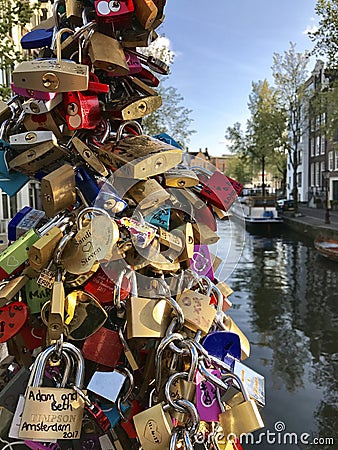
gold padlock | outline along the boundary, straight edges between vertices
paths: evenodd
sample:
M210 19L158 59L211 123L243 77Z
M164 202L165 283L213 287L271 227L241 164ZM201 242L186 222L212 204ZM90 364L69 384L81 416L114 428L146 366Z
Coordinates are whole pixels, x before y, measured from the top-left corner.
M93 66L105 71L113 73L115 75L126 75L129 73L129 69L123 49L120 43L114 38L98 32L94 31L90 38L88 52L90 58Z
M63 284L61 271L58 271L57 279L54 282L52 290L52 294L49 306L48 327L48 336L50 340L59 340L64 332L65 327L64 320L65 293L64 284ZM46 302L43 307L43 311L47 306L49 302Z
M30 266L36 271L39 271L48 265L52 258L55 251L63 236L63 234L60 228L55 225L51 230L34 243L28 252L28 258Z
M82 23L82 18L83 6L81 1L77 0L65 0L66 16L70 23L75 24L73 25L80 26Z
M227 331L236 333L239 337L240 338L241 350L241 360L244 360L250 356L250 344L248 339L242 331L233 320L230 316L224 314L223 320L221 323L218 321L219 325L221 325L221 328Z
M4 281L0 283L0 307L2 307L11 300L17 295L27 282L29 280L28 276L24 275L21 275L8 281Z
M76 201L76 189L75 174L73 168L69 164L65 164L41 179L41 192L43 209L46 213L47 217L53 217L64 210L74 205Z
M152 0L134 0L135 14L138 20L147 31L150 27L151 28L158 14L158 9L155 4Z
M55 138L32 147L10 160L8 163L9 168L23 173L30 176L33 176L41 170L47 171L51 170L51 171L63 163L67 153L57 143Z
M135 120L143 117L152 113L162 106L162 98L157 95L151 95L149 96L143 97L122 102L120 102L111 109L108 107L104 116L112 117L124 120Z
M162 204L169 199L170 195L155 179L149 179L145 181L141 181L137 183L129 189L128 194L137 204L139 209L143 212L144 210L148 214L155 210Z
M201 222L197 223L194 223L193 226L195 243L197 244L201 244L210 245L218 242L220 238L219 237L216 232L212 230L205 224Z
M224 375L223 379L230 378L236 381L244 397L244 402L236 405L226 410L220 401L220 405L223 410L219 416L219 420L226 438L231 436L232 438L235 436L239 438L242 434L250 433L264 427L264 423L259 412L257 405L254 400L250 399L247 390L239 377L234 374L231 373Z
M140 441L141 445L144 450L160 450L169 449L171 437L171 433L174 426L170 415L167 411L163 411L164 403L159 403L138 414L134 415L133 419L138 437Z
M29 114L25 114L23 121L24 126L27 131L42 131L46 130L50 131L54 134L57 139L62 139L62 134L59 127L60 124L56 115L54 111L52 111L39 115ZM31 141L32 141L33 134L26 137ZM53 137L52 140L55 138Z
M175 168L168 171L163 174L164 176L165 185L168 187L181 188L188 188L199 184L199 180L196 174L193 170L182 168Z
M61 29L56 36L56 49L57 59L25 61L19 64L12 73L13 82L16 87L47 92L60 92L83 91L88 89L89 75L89 66L68 61L61 59L61 38L62 34L70 31L67 29Z
M216 309L210 305L210 297L195 291L186 289L176 298L178 298L177 302L182 309L184 314L186 327L195 332L201 331L203 335L208 333L216 316Z
M71 143L75 149L81 156L85 161L88 164L96 171L101 175L106 177L110 174L104 165L90 148L76 136L71 138Z

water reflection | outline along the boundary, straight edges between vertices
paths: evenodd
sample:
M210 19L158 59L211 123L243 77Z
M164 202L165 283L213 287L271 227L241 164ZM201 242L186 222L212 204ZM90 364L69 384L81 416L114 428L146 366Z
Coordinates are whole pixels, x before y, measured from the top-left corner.
M273 447L287 449L303 448L309 450L338 448L337 414L338 410L338 288L338 265L325 260L316 253L311 242L300 240L299 236L288 235L271 238L260 237L246 234L246 242L242 257L228 281L235 292L232 297L234 309L231 315L247 335L252 343L252 355L246 363L266 377L267 405L262 412L268 430L275 431L274 426L277 421L284 421L287 432L296 432L299 438L303 432L311 435L306 445L287 445L263 443L255 446L245 445L246 448L272 449ZM335 437L336 446L321 445L311 446L312 436L320 437Z

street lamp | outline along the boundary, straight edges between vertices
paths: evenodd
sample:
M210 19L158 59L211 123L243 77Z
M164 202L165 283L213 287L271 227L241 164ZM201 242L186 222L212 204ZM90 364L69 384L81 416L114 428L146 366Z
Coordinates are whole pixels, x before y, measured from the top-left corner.
M325 185L324 183L325 189L325 224L330 224L330 219L329 200L329 171L324 171L323 174Z

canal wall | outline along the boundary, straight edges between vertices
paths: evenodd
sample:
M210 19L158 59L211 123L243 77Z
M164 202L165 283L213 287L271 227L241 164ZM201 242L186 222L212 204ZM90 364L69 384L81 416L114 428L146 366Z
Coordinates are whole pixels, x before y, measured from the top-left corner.
M285 215L284 218L285 225L290 229L303 235L304 235L313 240L319 235L321 235L327 238L338 240L338 226L334 224L326 224L318 223L317 219L307 216L293 217Z

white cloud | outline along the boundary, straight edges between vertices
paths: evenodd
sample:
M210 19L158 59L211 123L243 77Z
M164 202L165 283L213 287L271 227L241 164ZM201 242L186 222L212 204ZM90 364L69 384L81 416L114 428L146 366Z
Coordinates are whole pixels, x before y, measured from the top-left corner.
M317 25L314 24L310 25L311 24L307 25L306 29L302 32L302 34L307 35L307 34L316 32L318 29Z

